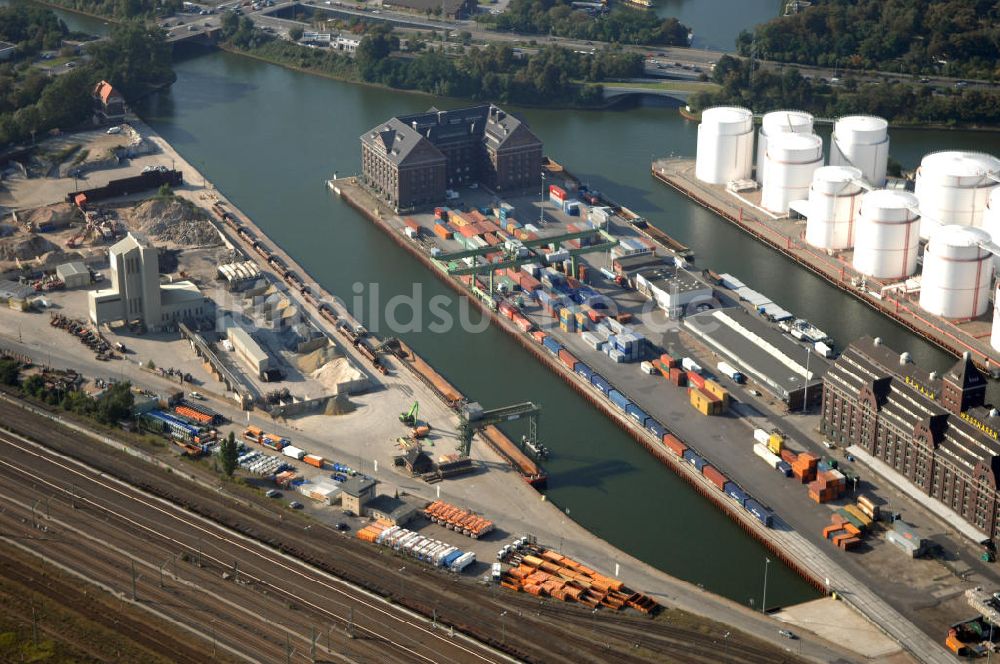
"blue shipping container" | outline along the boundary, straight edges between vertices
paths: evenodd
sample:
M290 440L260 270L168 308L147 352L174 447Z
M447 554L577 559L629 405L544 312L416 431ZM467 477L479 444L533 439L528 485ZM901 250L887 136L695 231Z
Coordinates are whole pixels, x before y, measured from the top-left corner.
M666 428L656 420L653 418L648 418L645 425L648 431L654 435L660 441L667 432Z
M645 412L636 405L633 404L626 408L626 413L632 417L632 419L642 426L645 426L646 420L650 418Z
M562 349L561 345L551 337L546 337L543 341L543 346L545 346L551 353L556 354Z
M612 389L608 394L609 399L622 410L627 410L628 405L632 405L628 398L616 390Z
M589 366L581 362L578 362L575 369L576 373L584 377L589 381L591 380L593 373Z
M783 461L779 461L777 465L777 470L782 473L786 477L790 477L792 473L792 468L787 462Z
M744 505L745 509L767 527L771 527L773 518L772 512L763 507L755 500L748 497Z
M734 484L728 483L727 485L726 494L735 500L742 507L744 506L747 499L747 497L744 491Z
M594 373L591 377L591 384L598 388L601 392L607 396L611 389L610 385L600 374Z

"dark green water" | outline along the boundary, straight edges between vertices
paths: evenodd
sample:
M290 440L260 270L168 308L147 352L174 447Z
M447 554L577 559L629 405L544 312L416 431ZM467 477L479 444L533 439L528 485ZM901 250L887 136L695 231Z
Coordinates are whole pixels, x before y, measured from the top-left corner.
M696 48L731 51L735 49L735 39L739 32L777 16L783 3L779 0L707 0L655 0L655 13L662 17L675 17L682 23L690 28L694 34L692 45Z
M451 294L422 266L324 188L324 180L336 171L343 175L358 171L359 134L390 115L456 105L455 101L381 90L316 78L228 54L214 53L177 62L178 80L170 91L140 103L138 112L330 291L349 299L354 283L378 284L383 299L421 287L425 297ZM417 333L402 335L464 391L489 407L529 399L545 407L539 434L555 455L546 465L551 476L549 497L580 523L626 551L669 572L741 602L760 597L764 549L690 489L505 336L490 330L478 335ZM909 349L918 362L944 366L950 359L866 308L653 181L649 174L650 158L672 152L694 155L695 126L682 120L673 108L650 106L627 110L594 112L522 110L535 132L545 141L546 151L591 184L640 212L696 250L699 265L732 272L795 313L811 319L842 343L862 334L879 334L892 346ZM947 147L1000 151L1000 137L992 134L893 131L893 156L913 165L923 153ZM770 604L789 604L814 597L813 591L786 567L773 566L768 584ZM740 25L716 26L730 43ZM95 30L95 22L75 18L82 29ZM743 9L772 2L737 3Z

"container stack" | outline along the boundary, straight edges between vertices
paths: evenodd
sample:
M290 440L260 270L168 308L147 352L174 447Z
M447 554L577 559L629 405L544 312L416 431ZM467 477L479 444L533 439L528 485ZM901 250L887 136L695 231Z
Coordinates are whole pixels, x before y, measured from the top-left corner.
M793 475L804 484L814 481L816 479L817 469L819 458L813 455L805 452L796 456L793 462L790 462L792 469Z
M494 530L494 525L491 521L445 502L437 500L430 504L424 511L425 516L431 521L462 534L476 539Z
M722 414L725 410L725 405L722 399L701 387L693 386L688 389L691 405L702 414L708 416ZM691 372L688 372L688 380L691 380Z
M440 567L444 567L453 571L460 572L476 560L474 552L464 552L449 544L422 536L413 531L377 521L359 530L356 535L359 540L391 548L404 554Z
M810 499L818 503L824 503L841 498L846 491L846 479L844 475L836 470L817 471L817 479L809 483L808 488L808 494Z
M857 547L861 542L863 534L861 528L856 525L842 515L842 510L831 516L831 525L825 527L822 533L824 537L840 549L847 550L851 550Z

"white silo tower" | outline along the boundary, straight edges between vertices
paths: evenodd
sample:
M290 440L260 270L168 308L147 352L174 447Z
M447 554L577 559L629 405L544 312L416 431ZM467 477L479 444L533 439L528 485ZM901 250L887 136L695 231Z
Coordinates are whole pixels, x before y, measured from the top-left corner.
M807 112L782 110L770 112L763 116L758 136L756 159L756 179L759 184L763 184L765 156L769 136L785 133L800 133L809 134L813 133L814 119L812 115Z
M1000 185L992 189L989 196L986 209L983 215L982 224L982 228L989 233L994 244L1000 244ZM1000 272L1000 256L994 255L994 272Z
M912 275L916 271L919 240L919 215L916 211L918 199L911 193L895 190L874 190L863 195L856 225L853 265L858 272L879 279L888 280L904 278Z
M990 241L989 233L981 229L957 225L948 225L939 229L933 234L924 251L920 297L919 301L921 308L933 314L947 318L962 319L976 318L987 310L993 273L992 253L981 248L979 244Z
M823 140L815 134L786 133L769 136L764 161L764 173L761 202L762 207L773 212L783 214L788 212L790 201L807 199L814 172L823 165Z
M830 164L852 166L861 170L866 180L877 189L885 185L889 149L888 124L885 119L873 116L847 116L836 121L831 139Z
M854 243L854 227L863 189L859 181L863 175L860 169L848 166L825 166L815 170L808 198L808 212L805 239L808 244L826 250L838 250L851 248Z
M922 239L928 239L939 226L954 224L980 227L990 192L997 184L997 179L1000 175L1000 160L988 154L956 151L944 151L926 155L922 160L916 176L915 193L920 202Z
M699 180L712 184L725 184L730 181L750 178L752 171L753 145L753 116L750 110L738 107L715 107L704 110L698 129L697 150L695 174Z
M995 350L1000 350L1000 282L998 282L996 290L994 292L994 310L993 321L991 331L991 345Z

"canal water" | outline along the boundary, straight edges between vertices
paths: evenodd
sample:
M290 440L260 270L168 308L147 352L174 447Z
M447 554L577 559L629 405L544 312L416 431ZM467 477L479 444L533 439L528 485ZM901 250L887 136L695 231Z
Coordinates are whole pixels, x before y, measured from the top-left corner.
M359 170L359 135L386 117L461 102L331 81L225 53L215 52L177 62L178 81L170 90L141 102L135 110L330 291L343 297L350 307L355 284L377 284L383 304L392 296L422 290L423 299L453 296L424 267L325 189L324 180L335 172L345 176ZM642 560L740 602L760 601L765 550L505 336L490 329L480 334L412 332L401 335L464 391L488 408L531 399L544 407L539 436L551 450L549 498L585 527ZM648 171L651 158L668 154L694 155L696 126L683 120L672 107L652 105L619 110L589 112L519 108L553 156L591 185L622 201L695 249L699 265L733 273L790 310L815 322L842 343L863 334L881 335L890 346L908 349L918 362L946 367L949 357L750 239L728 224L653 181ZM927 151L948 148L972 148L1000 153L1000 135L933 131L892 131L893 156L910 167ZM786 605L815 597L815 592L785 566L772 565L768 582L768 605ZM96 31L102 22L67 16L80 29Z

